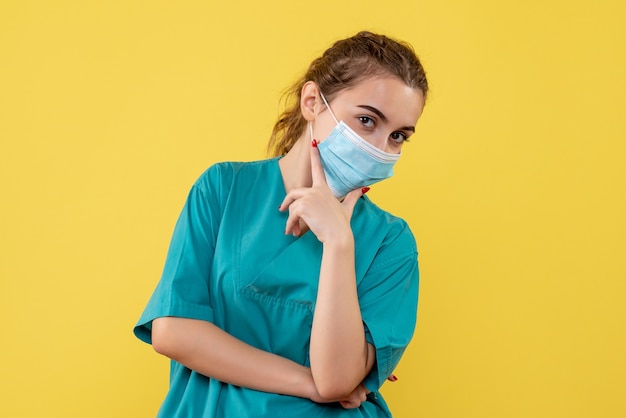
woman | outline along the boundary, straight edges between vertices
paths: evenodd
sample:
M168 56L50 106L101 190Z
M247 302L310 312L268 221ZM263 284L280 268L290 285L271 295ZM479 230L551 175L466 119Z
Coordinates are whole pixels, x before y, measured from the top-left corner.
M311 65L303 78L290 90L295 99L276 124L270 143L274 158L248 163L223 163L212 166L194 184L176 226L161 280L135 329L135 335L172 360L170 389L158 415L165 417L292 417L327 416L386 417L391 415L377 389L393 371L412 336L415 323L418 287L417 253L414 238L405 222L381 210L364 196L371 184L390 176L405 141L412 135L423 108L428 86L422 65L408 45L366 31L336 43Z

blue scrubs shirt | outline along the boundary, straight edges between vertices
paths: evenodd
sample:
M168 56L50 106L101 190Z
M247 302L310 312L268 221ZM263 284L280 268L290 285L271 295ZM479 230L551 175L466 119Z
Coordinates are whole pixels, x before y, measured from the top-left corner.
M161 279L134 330L136 337L151 344L151 323L158 317L171 316L210 321L238 339L258 348L309 366L309 341L316 298L322 252L322 245L311 232L299 237L284 235L287 214L276 209L286 194L277 158L245 163L220 163L209 168L194 184L175 228ZM366 338L376 349L376 363L363 383L372 393L359 409L343 409L338 403L318 404L307 399L262 392L232 385L205 376L171 361L170 388L159 413L159 417L290 417L391 417L390 412L378 390L395 368L413 334L416 318L419 276L415 240L406 222L381 210L365 196L356 203L351 223L355 239L355 257L357 287Z

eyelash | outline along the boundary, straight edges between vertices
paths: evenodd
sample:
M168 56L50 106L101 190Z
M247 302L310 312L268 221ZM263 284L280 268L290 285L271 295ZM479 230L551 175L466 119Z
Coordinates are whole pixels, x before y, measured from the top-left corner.
M402 132L396 131L391 134L391 136L397 135L397 134L401 135L402 139L402 141L401 142L397 141L396 140L392 138L395 141L399 143L404 142L408 142L410 141L406 134L405 134Z
M359 116L358 118L362 125L369 129L372 127L365 126L370 122L375 124L375 120L372 118L368 116ZM407 135L402 132L398 131L391 133L392 138L395 135L399 135L402 137L402 141L399 141L394 138L391 139L395 141L395 142L400 143L405 142L409 142L409 139Z
M375 124L375 120L372 118L368 116L359 116L358 118L361 123L361 124L365 126L368 122L371 122Z

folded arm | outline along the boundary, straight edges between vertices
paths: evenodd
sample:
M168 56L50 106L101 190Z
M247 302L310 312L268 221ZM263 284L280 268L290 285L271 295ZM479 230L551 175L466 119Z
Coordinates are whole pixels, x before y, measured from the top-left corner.
M201 374L224 382L257 390L295 396L312 399L316 397L316 393L309 369L290 360L253 347L232 336L210 322L176 317L162 317L154 320L152 327L152 344L155 351L168 357Z
M360 384L373 367L375 360L375 348L366 341L362 318L359 305L354 268L354 258L353 241L349 239L340 243L325 243L320 274L319 287L312 329L310 352L312 374L317 388L323 396L342 398Z
M226 383L261 391L305 398L321 403L341 401L352 399L351 407L357 407L363 400L363 391L356 388L345 396L334 398L321 396L314 383L310 369L283 357L256 348L236 338L209 322L179 317L161 317L152 321L152 345L155 351L199 373Z

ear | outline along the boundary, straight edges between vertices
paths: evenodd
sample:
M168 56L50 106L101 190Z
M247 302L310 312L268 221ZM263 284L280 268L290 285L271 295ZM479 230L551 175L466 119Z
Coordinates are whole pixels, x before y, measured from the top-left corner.
M318 101L319 93L319 89L316 83L312 81L308 81L303 85L301 93L300 106L302 114L305 120L309 121L313 121L315 118L315 108Z

